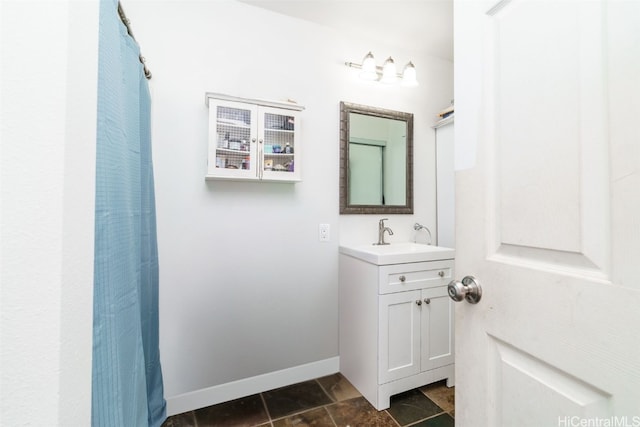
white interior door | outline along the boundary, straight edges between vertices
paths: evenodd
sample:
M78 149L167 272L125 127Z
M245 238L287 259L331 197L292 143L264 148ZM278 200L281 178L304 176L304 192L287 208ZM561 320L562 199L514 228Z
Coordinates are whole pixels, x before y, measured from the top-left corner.
M454 4L455 27L456 147L458 165L466 168L456 173L456 270L459 276L474 275L483 286L483 298L475 305L464 301L456 304L456 426L640 426L640 251L640 1L577 1L505 0L498 2L456 0Z

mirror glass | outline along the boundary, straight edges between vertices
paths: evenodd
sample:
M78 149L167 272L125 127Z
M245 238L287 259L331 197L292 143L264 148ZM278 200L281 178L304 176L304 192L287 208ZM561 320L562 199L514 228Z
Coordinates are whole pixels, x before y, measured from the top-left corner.
M340 214L413 214L413 114L343 102L341 102L340 162Z

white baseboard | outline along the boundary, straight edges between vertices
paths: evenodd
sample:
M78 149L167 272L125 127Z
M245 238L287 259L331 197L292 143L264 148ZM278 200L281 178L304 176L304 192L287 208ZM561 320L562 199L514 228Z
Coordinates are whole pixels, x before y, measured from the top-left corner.
M339 356L318 361L248 378L206 388L167 398L167 416L178 414L262 392L339 372Z

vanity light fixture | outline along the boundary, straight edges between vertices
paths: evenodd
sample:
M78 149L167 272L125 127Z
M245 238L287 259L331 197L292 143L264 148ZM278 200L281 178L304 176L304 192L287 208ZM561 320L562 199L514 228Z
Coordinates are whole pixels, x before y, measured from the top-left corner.
M402 86L417 86L416 70L414 65L411 61L405 65L402 74L398 74L394 60L389 56L382 67L376 66L373 55L370 51L363 59L362 64L350 62L345 62L346 66L362 70L359 75L360 79L368 81L377 81L386 84L393 84L399 81Z

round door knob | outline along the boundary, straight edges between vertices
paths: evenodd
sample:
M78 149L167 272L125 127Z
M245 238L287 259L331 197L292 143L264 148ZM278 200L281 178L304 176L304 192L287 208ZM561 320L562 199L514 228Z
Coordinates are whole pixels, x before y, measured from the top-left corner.
M420 300L416 300L416 304L419 306L423 305L422 304L422 301Z
M402 276L399 277L400 282L405 282L406 278L403 274Z
M458 302L463 300L466 292L461 282L453 280L449 283L447 288L450 298L455 301Z
M478 280L471 276L465 276L460 283L460 281L451 281L448 285L447 290L450 298L457 302L461 301L464 299L471 304L475 304L480 301L482 294L482 289Z
M444 273L445 275L444 271L439 271L438 275L441 277L444 277Z
M425 298L424 301L425 304L430 304L430 300L429 298Z

